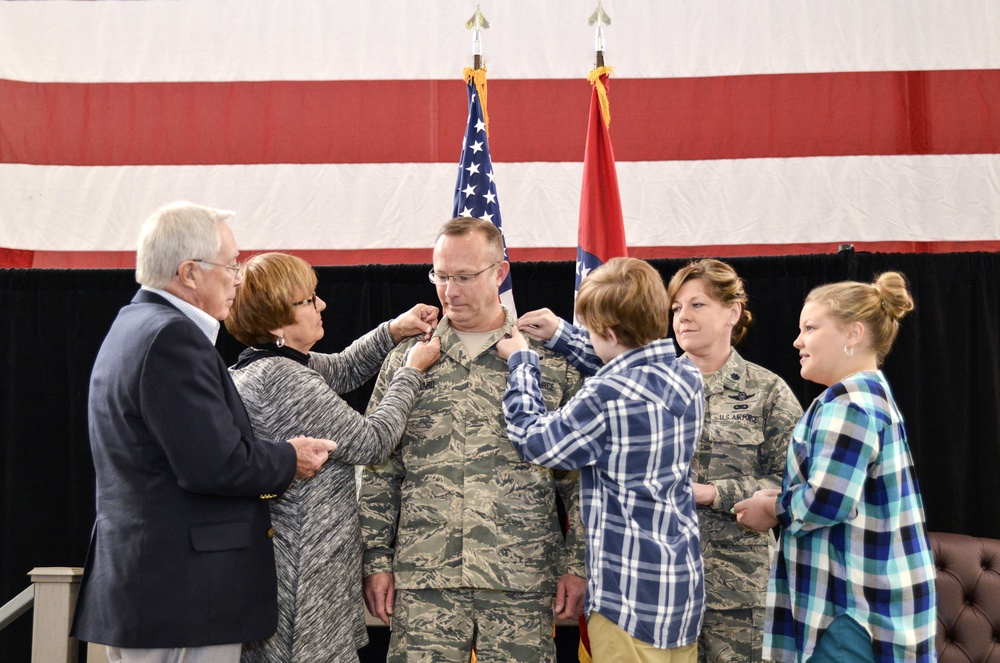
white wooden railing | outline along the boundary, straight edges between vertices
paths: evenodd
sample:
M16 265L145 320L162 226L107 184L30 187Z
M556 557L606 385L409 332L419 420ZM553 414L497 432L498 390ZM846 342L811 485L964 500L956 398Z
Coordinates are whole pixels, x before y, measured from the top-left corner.
M32 648L31 663L78 663L79 642L69 635L83 569L76 567L40 567L32 570L29 574L32 584L13 599L0 608L0 629L33 608ZM87 663L108 663L106 648L102 645L87 644Z

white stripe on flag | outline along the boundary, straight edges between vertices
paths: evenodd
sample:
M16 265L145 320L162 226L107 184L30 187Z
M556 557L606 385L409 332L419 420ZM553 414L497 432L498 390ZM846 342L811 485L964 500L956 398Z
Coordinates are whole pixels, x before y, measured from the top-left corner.
M455 178L455 163L411 164L307 164L303 165L78 167L0 164L0 247L40 250L93 251L134 250L140 221L165 201L188 198L217 207L239 210L236 233L242 249L372 249L406 247L431 248L438 228L449 217ZM989 241L1000 237L1000 154L976 155L841 157L670 162L617 162L628 247L901 241ZM494 163L494 169L504 193L504 229L510 248L571 247L576 245L582 163ZM358 191L379 191L380 195L358 195Z
M291 3L269 0L0 2L0 78L28 81L94 82L276 80L451 79L470 59L470 36L464 24L477 2L388 0L356 3L304 0ZM609 2L604 3L614 22L606 30L608 56L624 78L709 76L817 72L1000 68L1000 20L996 3L975 0L811 0L807 2L707 0ZM487 12L492 27L482 37L491 79L584 78L593 61L593 31L584 24L594 5L593 0L534 1L514 0L492 4Z

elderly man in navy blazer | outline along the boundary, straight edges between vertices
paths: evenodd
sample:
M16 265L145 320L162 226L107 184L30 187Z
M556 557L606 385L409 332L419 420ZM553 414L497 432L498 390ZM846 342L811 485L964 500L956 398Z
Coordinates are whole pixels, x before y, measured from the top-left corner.
M276 631L276 579L268 499L282 493L295 478L309 478L323 465L335 443L303 436L286 441L256 440L239 396L214 345L220 321L226 318L240 282L237 245L227 221L233 214L189 203L174 203L157 210L142 227L137 254L136 279L143 287L120 312L99 351L91 377L89 400L90 438L96 473L96 516L72 631L80 640L106 644L112 662L238 662L242 642L265 639Z

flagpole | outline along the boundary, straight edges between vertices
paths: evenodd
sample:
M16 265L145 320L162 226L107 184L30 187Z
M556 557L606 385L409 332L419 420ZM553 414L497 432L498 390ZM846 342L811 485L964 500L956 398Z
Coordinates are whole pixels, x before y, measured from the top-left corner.
M491 26L481 11L481 6L477 4L476 11L465 23L466 28L473 31L473 66L471 70L471 78L475 83L480 99L484 122L486 126L486 133L489 134L489 121L486 94L486 72L482 55L482 46L481 31ZM470 79L470 74L466 72L466 81Z
M478 70L482 69L482 52L481 29L489 29L489 23L482 13L480 5L477 4L476 10L472 17L466 23L466 29L473 29L473 69Z
M608 259L627 255L620 198L609 134L610 112L606 89L601 80L602 75L606 81L611 69L606 67L604 59L605 45L603 27L612 21L599 1L587 22L589 26L595 26L595 67L587 77L593 86L585 152L578 236L576 275L576 292L587 273ZM589 634L585 614L578 619L580 638L577 655L580 663L592 663ZM574 323L579 322L574 314Z
M593 26L596 24L595 33L595 45L596 59L595 68L600 68L605 66L604 61L604 39L603 26L611 24L611 19L603 8L601 0L598 0L598 4L596 9L588 19L588 25Z
M595 71L604 67L604 42L603 25L610 24L610 19L602 7L601 0L598 0L598 5L595 11L588 19L588 25L593 26L596 22L595 35ZM589 633L587 626L586 613L578 617L578 626L580 635L579 639L577 656L580 663L593 663L590 644ZM584 267L581 261L580 250L578 246L578 254L576 270L578 279L574 293L574 324L579 322L575 313L576 292L579 288L579 282L582 276ZM578 245L580 241L578 237Z

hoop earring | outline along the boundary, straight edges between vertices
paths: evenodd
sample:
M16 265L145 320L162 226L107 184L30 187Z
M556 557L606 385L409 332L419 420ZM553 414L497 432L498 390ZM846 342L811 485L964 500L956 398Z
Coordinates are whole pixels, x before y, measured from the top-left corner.
M279 348L283 347L285 344L285 340L283 336L280 336L276 338L275 345Z
M843 349L845 356L850 357L852 357L854 353L854 348L849 346L845 344L844 348Z

